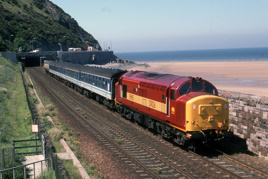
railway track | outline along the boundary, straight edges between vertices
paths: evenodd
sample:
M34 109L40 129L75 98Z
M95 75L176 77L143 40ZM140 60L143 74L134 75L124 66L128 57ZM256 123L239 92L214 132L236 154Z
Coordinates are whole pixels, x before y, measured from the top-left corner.
M123 161L134 167L137 173L143 178L160 178L164 173L165 177L171 177L171 178L183 176L189 178L194 178L192 175L187 173L171 164L169 165L175 170L171 170L166 166L170 163L160 156L150 151L130 137L124 134L120 130L115 128L104 120L93 113L89 111L75 99L66 93L56 86L53 85L49 86L43 82L44 87L46 87L54 97L56 99L67 109L65 110L71 111L72 116L84 126L100 141L118 155L119 158ZM115 137L115 139L124 139L124 145L120 145L120 141L115 140L100 130L99 130L97 126L89 120L85 119L85 115L84 111L88 113L86 118L95 119L95 121L100 121L103 123L100 125L106 124L106 130L111 131L110 127L114 130L113 134ZM73 103L74 101L76 106L72 107L65 104L71 104L65 101L69 98ZM30 74L40 81L42 81L41 77L36 75L34 75L34 72ZM53 92L50 88L53 87L58 93ZM55 94L65 95L63 96L66 98L62 98ZM167 175L165 170L169 170L169 174ZM78 110L77 111L78 107L84 110Z
M64 92L57 87L53 85L50 86L44 83L41 84L44 85L44 86L59 103L61 103L64 108L69 111L73 118L79 122L89 131L95 136L95 138L102 142L103 144L107 146L116 153L123 159L127 159L131 161L136 170L141 173L140 175L141 177L152 178L159 178L158 175L147 168L129 154L123 150L122 150L118 144L113 141L104 133L97 128L91 123L90 124L89 120L86 120L83 114L81 116L81 113L77 112L77 108L73 108L67 104L65 100L61 97L58 95L62 95ZM42 81L41 77L38 76L33 73L31 73L35 78L40 80L41 81ZM54 87L54 89L59 90L58 93L54 92L49 88ZM65 97L70 97L69 95L65 94Z
M253 172L258 174L258 177L268 178L268 173L265 172L255 167L249 165L239 160L238 160L231 156L217 149L213 149L218 152L223 156L221 157L223 157L235 163L245 167L251 171L253 171L250 173L254 173Z
M181 165L179 161L166 156L154 148L148 146L138 139L128 134L128 132L113 123L110 123L109 120L105 120L79 102L76 98L71 96L62 90L58 86L51 83L52 87L58 92L53 95L64 105L66 103L71 105L65 108L71 111L76 119L80 121L82 125L87 127L96 137L99 140L117 155L122 161L135 168L136 172L140 174L140 177L147 178L178 178L182 177L191 178L198 178L203 177L199 172L195 173L193 165L200 164L199 168L203 168L208 171L206 173L214 172L213 177L216 176L219 178L231 177L232 178L241 178L253 175L242 174L237 171L232 171L216 162L212 162L211 160L196 156L196 154L190 152L187 157L189 162ZM31 74L41 81L43 80L41 76L36 76L32 70ZM175 148L174 151L175 155L182 156ZM43 84L47 89L50 86ZM184 156L188 152L184 151ZM56 94L62 95L60 97ZM53 93L51 89L51 93Z

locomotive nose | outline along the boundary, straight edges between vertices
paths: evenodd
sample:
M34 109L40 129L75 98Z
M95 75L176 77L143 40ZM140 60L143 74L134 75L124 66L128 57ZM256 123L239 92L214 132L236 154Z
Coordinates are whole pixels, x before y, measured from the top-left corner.
M222 98L217 96L207 95L202 95L204 96L199 96L194 98L190 100L186 103L186 130L189 131L200 131L215 130L213 131L220 130L227 130L229 125L229 106L228 101Z

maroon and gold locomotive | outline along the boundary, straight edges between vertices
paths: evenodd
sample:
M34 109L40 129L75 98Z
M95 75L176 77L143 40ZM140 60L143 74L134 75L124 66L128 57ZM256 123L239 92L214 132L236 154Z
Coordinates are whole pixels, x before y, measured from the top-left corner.
M161 134L163 137L170 138L182 145L188 142L205 142L208 140L217 140L221 138L230 136L232 134L229 130L229 106L228 101L218 96L218 91L211 83L201 78L196 78L166 74L151 73L142 71L131 71L122 75L115 87L116 94L115 98L116 108L118 112L130 119L133 119L137 122L143 124L149 128L154 130Z

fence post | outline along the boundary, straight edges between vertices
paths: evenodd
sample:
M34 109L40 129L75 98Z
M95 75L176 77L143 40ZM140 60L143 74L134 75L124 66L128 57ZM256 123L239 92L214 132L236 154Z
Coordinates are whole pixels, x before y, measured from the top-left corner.
M13 170L13 179L15 179L16 178L15 167Z
M5 167L5 159L4 152L4 148L2 148L2 163L4 169Z
M12 152L12 161L15 162L15 147L13 145Z
M36 178L35 175L35 162L33 165L34 177L35 178Z
M38 149L37 145L36 132L35 134L35 139L36 151L36 155L38 155L38 153L37 150L38 152L37 147Z
M26 179L27 174L26 171L26 166L24 166L24 179Z

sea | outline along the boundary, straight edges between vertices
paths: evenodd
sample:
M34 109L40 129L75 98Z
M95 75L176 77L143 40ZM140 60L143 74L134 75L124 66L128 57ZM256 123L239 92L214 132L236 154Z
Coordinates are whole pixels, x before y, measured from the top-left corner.
M145 62L143 63L150 62L213 62L236 61L268 61L268 47L261 48L244 48L226 49L222 49L200 50L191 50L169 51L164 51L142 52L135 52L113 53L118 57L123 60L127 59L136 62Z

